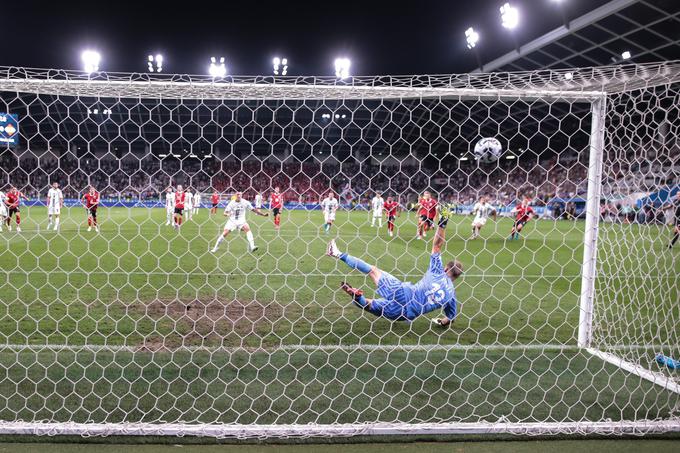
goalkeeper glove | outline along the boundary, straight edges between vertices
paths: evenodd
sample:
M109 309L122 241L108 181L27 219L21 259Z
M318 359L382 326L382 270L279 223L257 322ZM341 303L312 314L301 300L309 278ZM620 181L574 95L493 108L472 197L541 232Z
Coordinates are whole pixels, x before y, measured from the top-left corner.
M442 318L435 318L431 320L432 324L433 324L437 326L445 328L450 326L453 323L449 320L448 322L444 323L442 320Z
M452 211L450 205L446 204L445 204L440 211L440 215L439 217L438 224L439 228L445 229L448 223L449 219L452 214Z

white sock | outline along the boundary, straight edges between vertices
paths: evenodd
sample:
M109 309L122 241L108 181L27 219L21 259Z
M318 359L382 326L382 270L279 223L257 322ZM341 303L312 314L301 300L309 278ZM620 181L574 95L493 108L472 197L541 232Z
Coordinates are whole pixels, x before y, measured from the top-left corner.
M224 239L224 236L222 235L220 235L217 240L215 247L217 249L220 245Z
M255 247L253 234L252 235L252 231L248 231L246 234L246 237L249 244L251 248L253 248Z
M60 219L58 218L56 218L55 223L55 229L57 229L59 225L60 221Z
M379 227L382 228L382 218L379 218L378 221Z
M51 227L52 223L52 216L48 216L48 224L47 228L49 229Z

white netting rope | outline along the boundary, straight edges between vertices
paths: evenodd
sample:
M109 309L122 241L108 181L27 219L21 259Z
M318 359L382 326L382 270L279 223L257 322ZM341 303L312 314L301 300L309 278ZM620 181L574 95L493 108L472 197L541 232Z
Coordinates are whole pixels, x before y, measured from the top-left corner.
M678 259L658 246L667 233L659 223L629 221L622 205L678 182L677 119L679 64L670 63L527 73L353 78L349 79L238 77L216 80L198 76L153 76L4 68L0 69L0 112L18 115L19 144L0 148L0 190L11 184L23 191L21 234L4 229L0 243L0 363L0 432L51 434L161 434L242 437L456 433L636 433L678 431L676 376L653 363L656 351L678 357ZM419 214L413 207L425 190L456 209L449 224L445 258L456 256L466 265L463 280L456 282L460 313L451 329L437 329L426 315L410 323L393 323L358 310L337 287L344 279L373 293L372 281L325 256L327 240L336 238L341 247L403 280L417 281L426 270L432 231L425 241L415 239ZM598 248L590 352L577 347L581 289L593 101L606 102L601 195L606 199L597 233ZM237 191L254 204L260 193L263 211L273 212L271 195L278 186L284 203L279 225L248 213L258 251L250 253L245 233L231 233L214 254L210 252L224 225L222 210ZM179 232L172 227L174 210L166 211L165 189L181 185L200 197L199 206L185 207ZM497 137L507 149L497 162L482 164L469 151L481 137ZM530 221L518 240L508 240L516 204L527 196L538 218ZM487 219L478 239L470 240L473 205L487 196L499 217ZM49 185L57 181L66 201L56 233L44 205ZM375 219L370 204L377 191L400 205L392 236L382 209ZM81 197L93 185L101 197L96 231L89 231ZM330 191L341 201L328 233L320 201ZM218 211L210 213L215 193Z

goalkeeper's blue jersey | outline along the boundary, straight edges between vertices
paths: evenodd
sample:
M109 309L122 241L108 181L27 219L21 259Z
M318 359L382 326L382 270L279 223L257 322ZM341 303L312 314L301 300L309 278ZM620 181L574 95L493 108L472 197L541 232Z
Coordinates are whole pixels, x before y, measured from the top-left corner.
M457 302L453 283L445 273L439 252L431 255L430 264L428 270L422 279L417 284L405 283L400 281L388 273L383 273L378 285L378 293L384 298L374 300L370 310L373 314L393 320L404 320L411 321L419 316L442 308L446 317L453 320L457 313Z
M413 319L418 316L435 310L442 309L447 318L453 320L457 313L457 303L454 286L451 280L444 271L444 267L440 253L432 253L430 260L430 264L428 270L422 279L413 286L413 299L416 304L408 304L406 314L409 319Z

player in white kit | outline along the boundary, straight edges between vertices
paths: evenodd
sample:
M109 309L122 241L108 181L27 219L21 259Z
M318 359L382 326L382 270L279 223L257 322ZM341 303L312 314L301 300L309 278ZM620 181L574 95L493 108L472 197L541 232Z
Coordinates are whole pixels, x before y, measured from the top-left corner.
M375 227L376 219L378 222L378 228L382 228L382 220L383 212L384 200L379 192L376 192L371 202L372 218L371 227Z
M187 220L191 220L193 212L194 200L193 195L190 188L187 188L185 192L185 207L184 212L186 219Z
M258 192L255 197L255 208L260 209L262 208L263 204L263 198L261 194L261 193Z
M6 197L5 192L0 189L0 233L2 230L2 225L4 225L5 224L8 213L7 208L5 204L5 199Z
M324 213L324 230L327 234L329 232L332 225L335 220L335 216L339 205L338 200L334 197L334 193L332 191L328 193L327 197L322 200L320 204L322 209Z
M486 197L482 196L479 201L479 202L474 205L472 212L475 216L472 223L472 235L470 239L476 239L479 235L481 229L486 223L490 215L492 215L496 221L496 215L497 211L488 201Z
M228 220L224 228L223 233L219 236L215 245L211 251L216 253L221 243L231 231L240 230L246 233L246 237L249 245L249 250L254 253L258 248L254 242L254 238L251 230L246 220L246 215L247 211L252 211L258 215L266 217L270 214L260 211L260 208L254 208L250 202L242 198L242 192L236 192L232 200L227 205L224 212L224 216L228 216Z
M166 219L166 225L169 226L173 225L173 219L175 207L175 194L171 186L166 189L165 197Z
M63 204L63 194L57 182L53 182L52 186L48 191L47 197L48 217L48 224L47 229L49 230L52 226L54 218L54 231L58 231L60 220L60 211Z
M200 192L197 191L194 195L193 198L194 210L194 214L197 214L200 207L201 201L201 196Z

